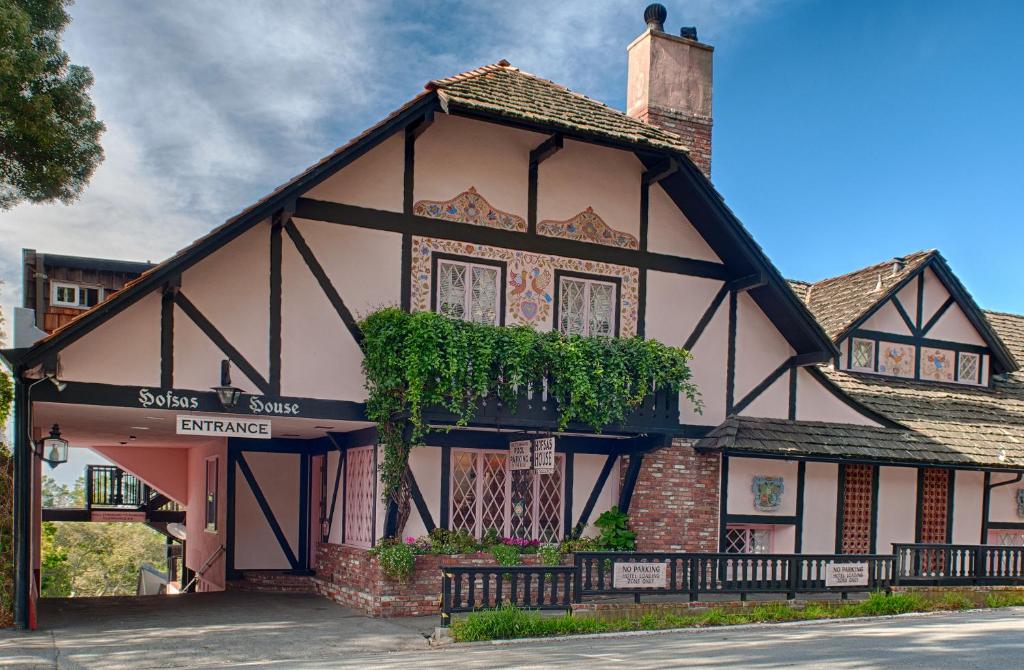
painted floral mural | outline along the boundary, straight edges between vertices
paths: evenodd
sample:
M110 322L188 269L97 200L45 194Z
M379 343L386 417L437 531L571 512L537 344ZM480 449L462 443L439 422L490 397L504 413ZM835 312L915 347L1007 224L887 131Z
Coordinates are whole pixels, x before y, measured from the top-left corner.
M417 310L429 310L431 305L431 254L436 252L501 261L507 264L506 287L506 324L511 325L529 325L543 330L551 327L554 296L554 275L557 270L621 278L620 315L620 335L631 336L636 334L639 274L636 268L592 261L537 254L523 251L434 238L414 237L412 245L412 309Z
M924 347L921 351L921 362L920 375L922 379L953 382L954 378L954 367L955 355L953 351Z
M474 187L470 186L468 190L461 193L449 200L441 201L422 200L415 203L412 213L421 216L518 232L526 232L528 223L520 216L494 208Z
M900 377L915 377L915 347L912 345L884 342L880 343L880 357L878 368L879 373Z
M570 219L562 221L548 220L540 221L537 225L538 233L546 236L557 237L629 249L639 249L639 244L637 238L627 233L616 230L605 223L605 221L590 207Z

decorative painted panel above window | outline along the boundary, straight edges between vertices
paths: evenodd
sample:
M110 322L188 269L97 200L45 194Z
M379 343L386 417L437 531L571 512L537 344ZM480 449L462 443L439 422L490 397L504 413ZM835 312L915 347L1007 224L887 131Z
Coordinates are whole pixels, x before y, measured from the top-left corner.
M875 341L866 339L854 338L852 341L853 348L852 353L851 366L853 369L865 371L875 371L875 353L876 345Z
M954 362L956 354L952 351L928 347L921 347L920 378L930 380L948 382L954 381Z
M538 233L545 236L557 237L627 249L639 249L638 239L632 235L617 230L607 225L604 220L589 206L586 210L567 220L562 221L548 220L540 221L537 225Z
M436 311L452 318L493 325L499 325L500 301L499 296L501 288L499 282L500 267L459 261L448 259L439 259L437 265L437 282Z
M915 349L913 345L885 342L881 342L878 368L879 373L897 377L910 378L915 377Z
M93 307L101 301L103 296L103 289L99 287L87 286L61 282L51 282L51 306L58 307L67 307L79 309L87 309Z
M528 223L522 217L496 209L472 187L447 201L420 200L416 202L413 209L414 214L421 216L518 232L526 232Z
M558 316L558 328L562 333L586 336L616 336L617 286L612 282L560 274L558 287L559 297L557 302Z

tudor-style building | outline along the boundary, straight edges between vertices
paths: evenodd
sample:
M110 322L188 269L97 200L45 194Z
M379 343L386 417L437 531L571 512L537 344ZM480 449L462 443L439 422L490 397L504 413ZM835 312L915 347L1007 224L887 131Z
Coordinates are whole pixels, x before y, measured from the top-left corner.
M369 130L70 323L28 348L3 352L15 373L17 621L28 623L38 585L38 468L29 446L56 422L74 446L92 447L186 509L187 565L198 573L200 590L216 591L259 572L313 578L321 593L363 607L366 586L359 574L369 547L393 533L416 536L438 527L552 540L587 531L598 514L616 504L628 512L641 550L691 551L884 552L889 542L944 537L974 542L1009 516L1010 487L993 488L1024 465L1024 456L1010 444L995 448L961 435L957 417L931 404L926 422L907 416L910 398L929 405L929 395L975 394L978 416L1001 412L1016 363L998 335L936 253L809 286L786 282L711 186L711 46L663 31L663 12L648 11L648 29L630 45L626 114L502 62L428 83L425 90ZM659 389L640 412L600 435L581 425L557 435L553 474L509 469L509 442L556 428L556 408L541 399L499 416L483 412L465 429L431 432L410 457L413 508L403 529L379 494L377 431L366 418L358 318L388 304L496 325L525 325L594 337L639 336L690 349L703 411ZM269 420L269 439L224 436L233 430L268 430L251 419ZM236 404L221 402L214 387L240 388ZM437 411L430 419L441 428L447 416Z

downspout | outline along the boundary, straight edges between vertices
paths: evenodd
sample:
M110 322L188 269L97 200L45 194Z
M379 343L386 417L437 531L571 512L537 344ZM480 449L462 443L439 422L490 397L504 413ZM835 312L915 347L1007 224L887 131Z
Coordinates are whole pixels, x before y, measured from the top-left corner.
M16 370L14 375L13 488L13 508L14 590L13 609L14 623L15 627L25 629L29 628L29 601L31 570L31 545L29 532L31 520L30 483L32 472L32 454L28 443L27 388Z
M992 471L986 471L984 477L984 489L981 532L980 544L987 544L989 531L989 523L991 496L991 490L998 487L1019 483L1024 479L1024 472L1018 472L1015 478L993 484L991 480Z

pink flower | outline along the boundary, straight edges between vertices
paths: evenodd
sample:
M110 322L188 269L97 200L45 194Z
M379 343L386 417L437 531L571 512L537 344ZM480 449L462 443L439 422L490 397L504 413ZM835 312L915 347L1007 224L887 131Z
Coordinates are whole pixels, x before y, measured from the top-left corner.
M405 540L406 544L413 544L417 541L416 540L413 536L408 536Z

